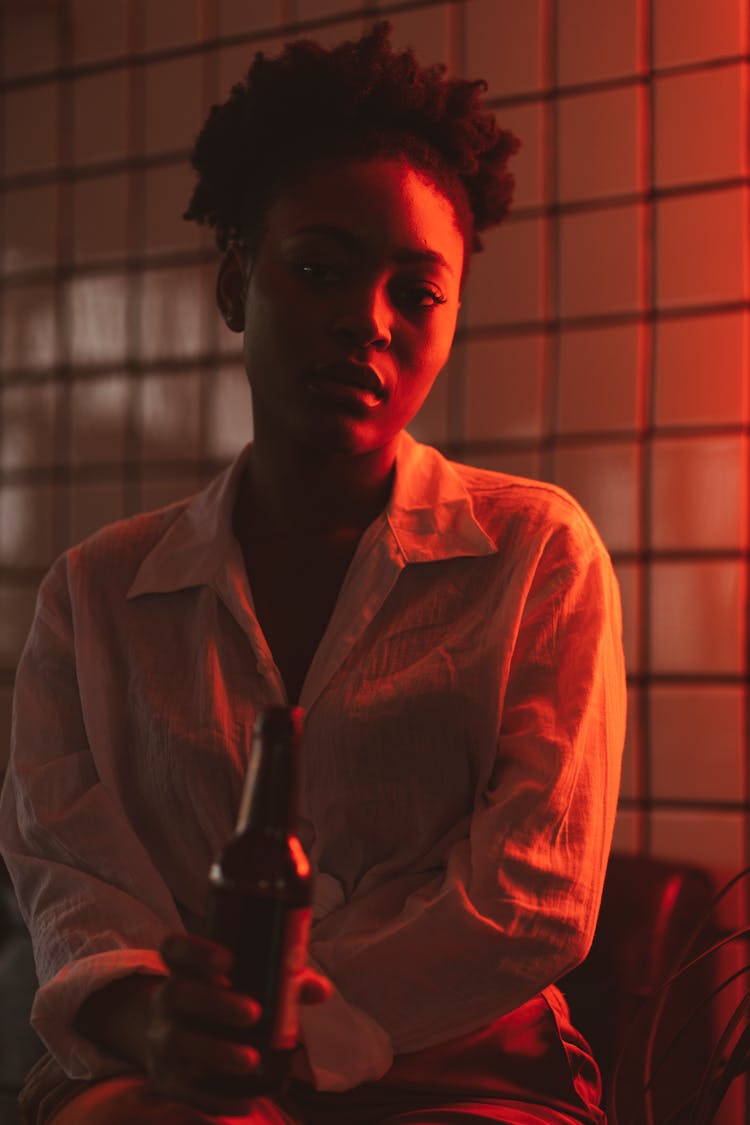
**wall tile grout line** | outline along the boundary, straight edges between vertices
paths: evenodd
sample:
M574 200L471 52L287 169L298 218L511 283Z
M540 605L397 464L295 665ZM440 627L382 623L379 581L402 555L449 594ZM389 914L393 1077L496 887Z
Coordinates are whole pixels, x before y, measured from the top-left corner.
M368 7L354 7L344 12L313 19L300 20L288 18L275 25L247 32L214 37L198 43L123 55L94 62L73 64L53 70L0 79L0 95L47 84L54 81L67 81L96 76L115 70L125 70L197 56L218 49L256 44L282 36L311 35L334 27L341 22L363 15L389 18L425 9L442 7L449 0L402 0L373 9ZM574 97L591 93L605 93L645 82L649 79L639 74L625 74L617 77L580 83L555 84L542 89L534 87L513 94L487 99L492 108L515 106L541 97L554 100L560 97ZM653 77L682 77L741 65L750 62L750 54L738 53L705 58L695 62L653 68ZM452 0L458 4L465 5L472 0Z
M652 186L644 191L591 197L586 199L568 200L553 199L543 204L514 208L505 221L507 227L553 216L562 216L604 212L666 200L693 197L737 190L744 190L750 186L750 175L743 174L719 179L658 187ZM12 176L0 181L0 191L20 190L71 181L76 184L82 181L100 179L117 174L175 166L183 167L189 160L189 150L165 154L139 155L95 165L66 165L50 171ZM0 284L13 284L15 279L29 277L31 272L19 272L0 277ZM98 267L82 266L91 269Z
M248 32L213 37L204 41L158 49L135 51L97 62L70 63L54 69L0 80L0 97L7 93L55 81L71 81L78 78L96 76L111 70L131 70L156 63L169 62L199 56L209 51L225 47L242 46L287 35L291 38L314 35L335 27L339 24L363 15L375 15L379 18L389 18L430 8L442 8L446 0L385 0L374 12L370 7L356 4L340 12L315 18L300 19L295 16L283 16L280 23ZM472 0L452 0L464 6ZM129 0L136 5L138 0Z
M131 171L127 180L128 230L127 246L136 248L135 260L128 272L127 295L127 325L125 366L129 389L122 465L123 515L136 514L141 508L143 467L142 462L143 433L142 402L142 380L135 378L139 369L143 330L143 279L146 267L138 268L145 250L146 232L144 181ZM135 67L129 70L128 101L128 148L130 152L143 152L145 148L146 112L145 71L141 68ZM145 38L145 15L144 0L130 0L129 17L130 50L137 53Z
M649 436L654 424L653 407L655 395L656 359L652 311L657 290L654 245L656 214L651 201L641 203L639 210L639 274L640 306L651 314L639 325L638 362L636 377L640 439L637 445L638 542L641 551L650 552L652 452ZM637 67L647 78L639 99L638 112L637 157L639 185L646 197L653 190L654 174L653 33L653 5L651 0L638 0L636 8L638 49ZM636 641L638 665L647 682L651 682L651 636L652 604L651 567L646 563L640 567L636 597L636 615L640 624ZM638 743L636 749L636 783L640 796L647 800L651 795L652 748L649 687L640 688L637 698ZM651 818L641 815L638 821L638 846L645 851L651 851Z
M558 409L560 358L560 222L553 205L558 196L559 130L558 102L552 98L542 105L542 206L539 211L543 217L542 224L540 280L542 319L546 326L542 334L542 377L541 381L542 433L540 445L541 475L553 480L555 472L555 443ZM558 8L558 0L541 0L541 28L542 81L545 88L557 84L557 59L556 55Z
M742 476L744 483L744 502L741 517L743 524L742 530L745 546L745 563L743 571L742 618L745 689L743 716L743 755L744 795L746 805L750 804L750 384L750 310L746 310L743 319L742 362L746 377L743 381L744 399L742 406L742 415L745 426L745 437L741 460ZM741 166L746 177L750 171L750 63L746 62L741 71L741 127L743 136ZM743 295L750 298L750 190L744 189L742 244L743 248ZM750 59L750 13L745 3L741 9L743 24L744 49L746 60ZM745 816L743 827L744 831L743 848L745 866L750 866L750 816ZM745 1075L744 1082L745 1096L744 1101L745 1119L750 1121L750 1082ZM745 918L750 918L750 886L745 880L744 895Z
M70 482L70 462L72 415L72 393L73 373L71 365L72 348L70 304L72 295L60 265L68 258L76 237L72 192L69 184L58 180L56 195L56 274L54 313L56 340L61 374L55 411L54 437L56 458L60 466L52 484L59 500L53 504L52 535L54 544L68 542L70 538L72 493ZM57 83L57 164L65 164L72 159L75 127L74 108L71 84ZM72 33L65 6L60 6L57 11L57 28L56 43L60 70L64 70L72 58Z

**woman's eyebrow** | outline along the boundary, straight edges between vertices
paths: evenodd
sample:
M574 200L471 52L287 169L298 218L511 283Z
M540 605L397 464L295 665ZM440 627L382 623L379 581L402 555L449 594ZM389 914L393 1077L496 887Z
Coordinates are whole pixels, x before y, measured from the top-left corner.
M338 242L350 251L360 249L361 241L356 235L345 229L332 224L312 224L293 230L291 237L313 234L329 237ZM440 266L453 275L454 271L442 254L435 250L404 247L396 250L392 256L393 260L400 264L405 264L425 262Z
M400 263L407 264L413 262L425 262L437 265L443 268L448 272L453 274L454 270L442 254L434 250L424 249L401 248L393 256L394 260Z

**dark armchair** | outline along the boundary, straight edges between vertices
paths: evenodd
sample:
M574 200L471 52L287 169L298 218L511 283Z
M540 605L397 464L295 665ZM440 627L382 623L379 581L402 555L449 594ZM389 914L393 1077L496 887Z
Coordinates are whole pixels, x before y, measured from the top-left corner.
M716 888L707 873L692 867L641 856L614 854L610 859L595 940L586 962L558 982L570 1005L573 1021L588 1037L601 1068L607 1108L611 1108L613 1072L620 1052L625 1049L617 1084L618 1121L627 1122L642 1103L643 1067L646 1042L654 1005L647 1001L655 988L669 977L676 958L711 904ZM704 1072L716 1039L713 1005L707 1004L681 1035L654 1078L654 1119L664 1122L694 1092ZM713 987L713 961L694 968L670 989L654 1046L653 1059L658 1061L695 1006ZM696 951L705 948L714 935L709 924ZM687 1113L677 1117L670 1125L685 1125Z

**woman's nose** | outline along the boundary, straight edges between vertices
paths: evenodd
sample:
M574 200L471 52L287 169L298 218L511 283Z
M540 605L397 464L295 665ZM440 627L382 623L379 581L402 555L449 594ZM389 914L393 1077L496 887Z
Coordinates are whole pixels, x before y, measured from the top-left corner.
M387 300L380 294L371 293L357 299L356 294L352 294L352 299L345 308L340 310L334 321L333 330L336 337L350 349L363 349L370 348L380 351L386 350L391 342L390 311Z

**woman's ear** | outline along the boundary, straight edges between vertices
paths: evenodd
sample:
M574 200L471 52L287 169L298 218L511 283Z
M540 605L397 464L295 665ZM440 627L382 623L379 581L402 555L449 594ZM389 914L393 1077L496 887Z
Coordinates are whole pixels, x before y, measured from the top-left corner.
M246 261L244 248L238 243L230 243L223 256L217 277L216 298L218 307L228 327L235 332L243 332L245 322L245 281Z

